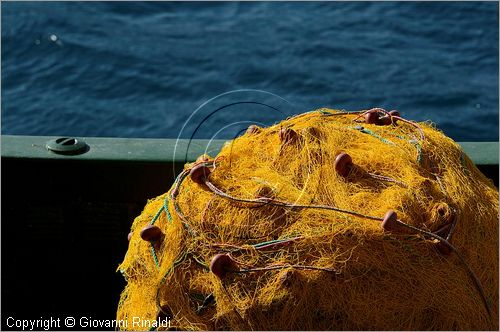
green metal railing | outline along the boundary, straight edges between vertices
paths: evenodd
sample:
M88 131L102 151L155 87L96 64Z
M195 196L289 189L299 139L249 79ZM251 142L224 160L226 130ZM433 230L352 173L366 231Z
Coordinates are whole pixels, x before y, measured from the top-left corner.
M35 136L23 136L1 135L1 157L14 158L43 159L62 159L105 161L116 161L160 163L176 163L195 160L200 154L207 153L212 156L216 155L224 144L225 140L205 140L197 139L189 141L184 139L179 140L171 139L147 139L125 138L98 138L94 137L82 138L89 146L88 152L78 155L69 156L57 154L47 150L46 143L57 137ZM499 159L499 142L459 142L467 155L473 160L476 165L498 165Z
M176 163L195 160L200 154L207 153L213 156L218 153L225 141L223 140L202 140L198 139L189 141L184 139L180 140L170 139L113 138L87 137L81 139L87 143L89 147L88 151L79 155L64 155L55 153L48 150L46 146L47 142L57 138L50 136L23 136L1 135L1 156L9 158L65 160L72 159L72 160L142 162L155 163Z

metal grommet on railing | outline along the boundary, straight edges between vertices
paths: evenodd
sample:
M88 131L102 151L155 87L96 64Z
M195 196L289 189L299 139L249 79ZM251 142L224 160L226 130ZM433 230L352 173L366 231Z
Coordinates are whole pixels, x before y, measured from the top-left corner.
M48 150L58 154L69 155L76 155L85 153L89 150L89 146L82 140L76 138L68 137L59 137L61 138L52 139L46 143L46 147Z

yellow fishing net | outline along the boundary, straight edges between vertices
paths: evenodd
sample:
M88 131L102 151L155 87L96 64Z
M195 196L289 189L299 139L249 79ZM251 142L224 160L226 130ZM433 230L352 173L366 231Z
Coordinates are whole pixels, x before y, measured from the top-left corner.
M133 222L127 254L119 268L128 283L121 296L116 318L127 323L127 329L246 330L498 330L498 191L453 141L428 123L416 123L404 119L397 113L376 109L349 113L325 108L287 119L268 128L250 127L245 134L226 144L215 159L202 155L197 162L188 164L167 193L149 201L142 214Z

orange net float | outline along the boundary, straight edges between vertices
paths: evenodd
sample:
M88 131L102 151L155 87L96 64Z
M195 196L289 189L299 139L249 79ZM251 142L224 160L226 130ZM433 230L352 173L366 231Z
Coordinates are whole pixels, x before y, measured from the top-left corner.
M197 184L200 185L205 186L205 183L209 176L210 176L211 170L209 167L203 164L200 164L195 166L190 170L189 175L192 181Z
M223 279L227 273L235 269L237 266L236 262L233 260L229 254L217 254L211 259L210 264L210 271L220 279Z
M347 177L353 166L353 164L351 156L346 153L340 153L335 159L334 165L335 169L336 172L343 177Z
M259 126L255 125L251 125L247 128L246 133L249 134L255 134L260 132L261 130L261 128Z

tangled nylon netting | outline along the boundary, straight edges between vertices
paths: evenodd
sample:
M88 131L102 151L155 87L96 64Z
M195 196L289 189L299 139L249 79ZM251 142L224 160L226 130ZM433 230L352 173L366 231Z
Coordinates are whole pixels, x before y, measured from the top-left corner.
M133 222L128 252L119 268L128 282L119 302L117 319L128 321L131 330L134 316L151 321L168 317L171 328L191 330L227 329L236 330L409 330L498 330L498 191L453 141L429 124L405 120L397 112L378 109L350 113L324 109L292 117L266 129L251 125L245 134L226 144L215 159L203 155L194 163L188 164L167 193L149 201L142 214Z

